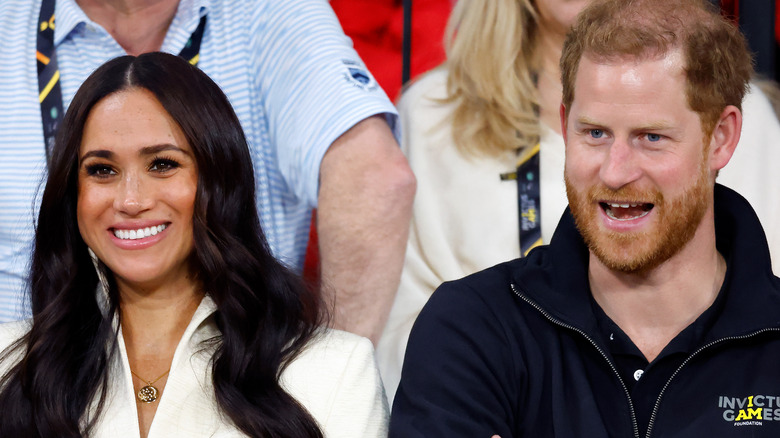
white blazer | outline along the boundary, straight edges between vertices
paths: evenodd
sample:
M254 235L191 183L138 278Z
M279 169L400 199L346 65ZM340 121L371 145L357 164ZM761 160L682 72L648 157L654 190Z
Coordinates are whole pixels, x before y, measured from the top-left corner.
M389 411L381 381L375 363L372 344L367 339L338 330L326 330L323 334L313 340L305 349L285 370L281 377L281 384L317 421L326 438L341 438L386 437ZM167 382L158 401L159 405L149 432L148 438L191 437L207 437L220 438L245 436L218 411L211 379L210 361L213 349L203 350L201 342L219 334L212 316L217 307L208 295L201 302L176 349ZM119 354L114 356L109 373L109 390L107 402L93 432L95 437L130 438L140 437L134 389L124 342L120 328L119 337ZM0 352L29 330L30 321L19 321L0 325ZM0 365L0 372L5 373L12 364L4 363Z

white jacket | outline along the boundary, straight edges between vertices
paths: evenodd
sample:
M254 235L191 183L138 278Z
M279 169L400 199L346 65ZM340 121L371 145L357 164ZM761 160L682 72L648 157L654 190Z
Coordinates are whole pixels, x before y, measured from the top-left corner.
M282 385L318 422L325 437L335 438L387 437L388 407L373 356L373 347L367 339L341 331L327 330L308 345L305 349L286 369L281 377ZM149 432L148 438L193 437L207 437L220 438L245 436L218 411L212 383L210 361L212 349L202 350L202 341L218 335L218 330L211 316L217 308L208 295L201 302L175 351L168 379L158 401L159 405ZM110 438L139 437L140 433L133 384L124 342L120 329L119 338L119 354L115 355L109 373L109 397L94 431L93 436ZM0 325L0 352L29 329L30 321L20 321ZM2 363L0 372L4 373L12 364Z

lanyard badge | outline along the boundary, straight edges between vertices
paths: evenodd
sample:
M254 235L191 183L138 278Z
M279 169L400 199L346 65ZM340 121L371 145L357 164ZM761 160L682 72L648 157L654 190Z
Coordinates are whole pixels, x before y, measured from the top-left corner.
M517 184L519 223L519 229L521 256L526 257L531 249L542 244L541 231L540 177L540 145L538 144L532 148L524 151L518 160L516 172L501 175L501 180L510 180L515 179Z

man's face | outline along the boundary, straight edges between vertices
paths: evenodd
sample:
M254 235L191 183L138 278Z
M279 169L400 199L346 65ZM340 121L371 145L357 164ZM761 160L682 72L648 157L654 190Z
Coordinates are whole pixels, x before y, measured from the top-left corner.
M663 57L640 61L629 59L598 63L586 56L581 59L575 83L575 94L565 127L566 145L565 181L570 204L577 226L590 250L607 268L623 272L648 272L676 254L689 242L699 228L706 213L712 214L713 179L709 163L709 138L705 141L699 115L689 108L686 97L682 54L675 50Z

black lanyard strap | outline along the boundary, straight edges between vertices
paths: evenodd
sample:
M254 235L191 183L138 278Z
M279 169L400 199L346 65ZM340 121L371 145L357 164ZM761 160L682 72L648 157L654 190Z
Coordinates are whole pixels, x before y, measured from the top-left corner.
M521 256L527 256L531 249L542 244L541 231L540 175L540 145L538 144L523 154L518 161L516 175L517 179L520 235Z
M40 105L44 138L44 146L48 165L56 134L63 117L64 111L56 49L54 42L55 18L54 13L56 0L42 0L39 18L39 23L37 35L36 54ZM206 24L206 14L200 18L198 26L192 34L179 55L194 65L198 65L200 47Z
M203 15L200 19L198 26L191 35L184 47L179 54L179 56L185 59L193 65L197 66L199 59L199 55L201 43L206 24L206 15Z
M54 144L54 138L63 116L63 107L60 81L60 77L54 44L54 33L55 25L54 14L55 0L42 0L37 38L37 49L36 53L39 91L39 99L44 137L44 145L46 153L47 166L50 158L50 153Z
M517 185L519 224L519 234L521 257L525 256L534 248L542 244L541 230L540 159L540 143L532 148L523 149L517 163L517 167L515 172L500 174L501 181L516 180Z

